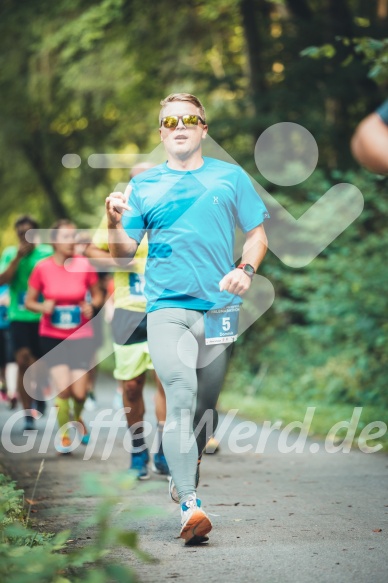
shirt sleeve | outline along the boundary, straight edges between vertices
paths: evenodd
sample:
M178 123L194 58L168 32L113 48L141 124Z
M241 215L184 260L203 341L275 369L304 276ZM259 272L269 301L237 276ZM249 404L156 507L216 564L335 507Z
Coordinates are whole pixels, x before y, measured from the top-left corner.
M132 181L133 188L128 203L131 208L131 211L127 211L123 214L122 223L123 227L129 237L133 238L139 245L145 234L146 230L146 223L141 209L140 198L138 195L136 182Z
M380 105L376 112L384 123L384 124L388 125L388 100L387 100L381 105Z
M249 231L263 223L266 218L267 220L270 216L268 211L259 195L254 188L252 183L247 174L241 169L239 169L239 175L237 183L236 217L238 225L244 233Z
M16 257L17 251L15 247L7 247L3 252L0 258L0 273L3 273L7 268L13 259Z

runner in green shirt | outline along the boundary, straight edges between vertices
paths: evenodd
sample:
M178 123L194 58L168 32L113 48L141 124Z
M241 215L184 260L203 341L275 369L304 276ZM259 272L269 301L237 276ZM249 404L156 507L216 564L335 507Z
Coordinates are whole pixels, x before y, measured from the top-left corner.
M25 387L23 381L24 374L30 365L40 357L38 327L40 315L26 309L24 303L29 277L36 264L42 259L52 254L52 246L31 243L26 240L25 234L30 229L38 229L38 223L31 216L25 215L17 219L14 226L19 240L19 245L5 248L0 259L0 285L8 284L10 291L10 303L8 315L10 323L10 331L16 361L18 365L18 392L25 410L25 430L34 429L34 419L31 413L31 409L33 397L33 385L36 386L36 396L40 397L39 392L43 387L46 375L42 369L41 378L30 379L29 386Z

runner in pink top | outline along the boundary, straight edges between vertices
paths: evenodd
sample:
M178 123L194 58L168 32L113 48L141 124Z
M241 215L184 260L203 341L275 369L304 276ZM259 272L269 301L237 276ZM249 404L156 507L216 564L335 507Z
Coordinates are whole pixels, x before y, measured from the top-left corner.
M82 438L82 443L87 444L89 440L89 435L81 416L87 393L87 375L93 350L93 328L89 321L101 307L103 300L102 293L99 287L97 274L87 259L74 255L76 229L74 224L67 220L60 220L51 228L51 239L54 250L53 256L39 263L31 273L25 305L28 309L42 314L39 330L42 353L49 369L53 387L58 395L55 402L58 409L58 420L62 442L55 446L60 453L70 453L72 445L69 434L70 410L69 398L74 399L74 419Z
M93 327L89 322L90 316L90 309L85 299L88 291L97 284L98 280L97 274L91 266L87 258L76 256L67 261L66 266L59 264L55 255L40 262L34 269L29 280L29 286L42 294L46 303L49 307L49 312L43 312L39 327L39 333L41 337L57 338L62 340L71 336L71 340L83 338L93 338ZM51 301L54 301L54 309L51 313ZM85 313L89 314L87 318Z

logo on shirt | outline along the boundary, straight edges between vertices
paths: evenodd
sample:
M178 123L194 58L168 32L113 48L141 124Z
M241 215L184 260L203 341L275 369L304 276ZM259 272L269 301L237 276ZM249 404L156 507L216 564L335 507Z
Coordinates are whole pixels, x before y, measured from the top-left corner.
M213 196L213 204L219 204L219 197L217 196Z

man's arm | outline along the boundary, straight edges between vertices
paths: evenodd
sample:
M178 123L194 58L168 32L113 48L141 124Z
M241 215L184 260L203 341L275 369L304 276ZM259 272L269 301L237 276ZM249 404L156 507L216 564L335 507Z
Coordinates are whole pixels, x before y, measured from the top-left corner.
M253 266L256 272L267 251L268 243L263 224L262 224L246 233L246 239L243 248L241 263L247 263ZM227 291L235 295L243 295L249 288L251 284L251 278L242 269L236 268L227 274L220 282L220 291Z
M19 246L16 255L8 265L4 271L0 275L0 285L8 284L11 283L16 273L18 266L20 262L21 258L31 253L34 248L34 244L30 243L26 241L22 241Z
M246 233L246 239L243 248L241 263L249 263L257 270L264 258L266 254L268 246L268 243L263 224L262 224Z
M388 174L388 127L378 112L373 113L364 118L357 127L355 132L351 140L351 150L354 157L360 164L372 172L380 174Z
M20 261L20 257L16 256L9 264L7 268L0 274L0 285L2 285L9 284L12 280L15 275L18 266Z
M93 242L88 244L85 248L84 252L84 256L91 260L92 264L101 268L105 267L108 268L117 266L109 251L100 248Z
M122 214L124 210L132 210L127 204L127 197L123 194L119 192L115 192L106 198L106 209L108 221L108 242L110 254L115 260L118 265L127 265L136 253L138 246L137 241L129 237L125 231L122 224Z

